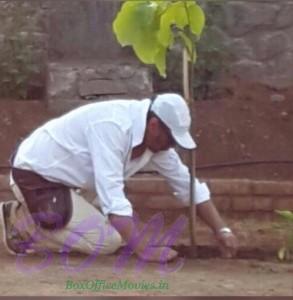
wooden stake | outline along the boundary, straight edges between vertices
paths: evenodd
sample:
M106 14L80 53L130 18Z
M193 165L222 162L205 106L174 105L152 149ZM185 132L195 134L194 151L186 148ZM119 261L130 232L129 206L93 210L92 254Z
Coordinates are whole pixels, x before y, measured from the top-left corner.
M190 196L189 219L189 226L191 249L194 252L196 248L196 238L195 234L196 218L195 192L195 175L196 177L195 170L195 150L189 150L189 161L190 183ZM193 105L194 105L192 81L190 83L190 78L193 78L192 74L193 70L189 65L188 56L186 49L184 49L182 54L183 76L183 85L184 97L188 103L192 117L193 113ZM196 252L192 254L196 257Z

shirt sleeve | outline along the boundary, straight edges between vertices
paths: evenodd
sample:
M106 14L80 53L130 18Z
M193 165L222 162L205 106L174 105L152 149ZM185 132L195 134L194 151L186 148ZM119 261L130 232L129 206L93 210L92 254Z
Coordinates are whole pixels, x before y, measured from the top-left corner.
M174 149L171 149L154 155L150 164L150 167L164 176L174 191L174 195L180 200L182 201L183 205L188 206L190 197L190 174L188 169L182 162L178 154ZM201 183L195 178L195 195L194 199L196 204L199 204L209 200L210 198L210 192L208 187L206 183Z
M87 140L94 170L95 184L96 190L102 211L105 215L114 214L124 216L132 216L133 212L131 203L129 201L126 197L124 191L124 163L127 157L129 140L126 133L123 132L116 123L108 122L99 122L98 124L90 125L87 131Z

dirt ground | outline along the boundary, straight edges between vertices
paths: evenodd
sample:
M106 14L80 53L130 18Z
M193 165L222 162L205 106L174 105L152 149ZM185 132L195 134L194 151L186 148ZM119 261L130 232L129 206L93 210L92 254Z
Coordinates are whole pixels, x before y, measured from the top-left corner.
M199 176L203 177L226 178L241 178L283 180L293 180L293 141L291 137L293 126L293 86L285 90L277 90L260 84L231 81L226 83L226 90L219 97L211 100L197 102L195 114L196 137L198 141L197 161L199 166L214 165L206 169L199 169ZM219 167L220 164L233 164L233 166Z
M32 273L27 270L42 263L40 257L28 257L22 261L8 255L0 248L0 263L2 270L0 274L0 296L57 296L140 295L211 296L293 296L293 265L289 263L281 263L272 259L265 261L249 259L225 260L220 258L185 260L183 267L175 272L161 275L158 264L149 264L140 272L134 270L137 260L133 257L119 275L112 269L118 256L99 257L86 269L78 273L69 272L62 263L59 255L54 255L50 264L42 270ZM211 100L196 102L195 122L196 138L198 143L197 162L199 177L238 178L289 180L293 179L293 139L291 138L293 126L293 89L281 90L273 90L265 86L235 81L228 83L224 94ZM0 100L0 173L7 173L8 158L17 139L24 136L37 126L56 115L48 111L45 104L39 101L30 101ZM84 289L75 290L66 288L67 282L71 280L72 282L104 280L109 284L120 280L132 282L158 283L161 279L167 283L168 288L160 290L136 290L132 289L91 291ZM74 256L69 259L69 266L78 266L86 257ZM224 163L239 163L233 166L218 167ZM175 266L176 261L168 266ZM249 242L243 239L243 243Z
M122 265L117 265L121 252L114 255L94 258L89 265L84 264L89 257L74 254L69 257L55 254L48 258L40 256L15 257L7 254L0 243L0 264L2 272L0 272L0 292L2 296L98 296L102 295L115 296L144 296L166 295L173 296L293 296L293 262L281 262L277 260L277 251L283 243L287 231L282 228L275 228L274 223L267 219L245 218L241 219L234 217L223 216L227 223L232 228L239 240L239 251L236 259L231 260L220 258L215 243L214 235L201 222L197 222L197 243L199 247L198 253L200 258L192 259L183 257L182 265L179 257L175 262L164 265L148 263L138 270L138 260L134 255ZM177 245L189 245L189 238L187 234L175 241ZM104 281L104 285L99 286L96 281ZM122 286L127 280L127 287ZM151 288L152 283L157 289ZM135 282L139 286L135 289ZM115 288L110 286L116 283Z
M65 268L59 255L54 256L49 266L41 271L29 272L27 268L37 267L42 261L42 257L31 257L16 261L15 257L0 255L0 262L2 269L0 276L0 284L1 296L99 296L103 295L112 296L144 296L164 295L181 296L293 296L293 265L274 262L264 262L253 260L233 260L217 259L185 260L182 269L169 273L160 273L165 268L157 264L149 264L140 271L136 270L137 259L133 257L129 260L126 267L118 271L113 268L118 256L98 257L87 269L78 272L70 271L69 267L76 268L87 258L80 256L70 257ZM129 284L125 289L108 286L120 280L123 282L127 279ZM106 285L99 286L88 283L87 287L77 283L95 281L104 280ZM135 290L134 283L141 282L149 284L149 288ZM177 262L176 261L167 265L167 270L174 268ZM158 289L156 290L150 287L152 282ZM159 282L164 282L159 290ZM72 289L74 282L76 289Z

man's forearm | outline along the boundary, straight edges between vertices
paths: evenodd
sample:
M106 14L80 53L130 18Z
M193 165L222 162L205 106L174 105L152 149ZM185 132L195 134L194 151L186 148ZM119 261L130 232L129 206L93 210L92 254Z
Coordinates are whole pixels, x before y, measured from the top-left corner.
M112 225L120 234L123 239L126 243L132 247L135 252L139 251L143 251L144 247L145 247L145 243L142 239L142 236L138 242L139 237L138 236L137 224L135 224L133 218L128 216L122 216L111 214L110 216L109 214L109 219Z
M217 232L222 228L226 226L224 222L218 212L212 201L206 201L196 206L197 213L202 220L215 232Z

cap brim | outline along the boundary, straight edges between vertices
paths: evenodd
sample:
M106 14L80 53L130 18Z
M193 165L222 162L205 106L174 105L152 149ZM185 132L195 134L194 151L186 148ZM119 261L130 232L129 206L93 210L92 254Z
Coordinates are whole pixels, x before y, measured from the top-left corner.
M196 144L193 139L189 132L185 132L184 134L180 134L182 135L172 133L172 135L174 139L178 145L179 146L185 149L187 149L191 150L196 148Z

